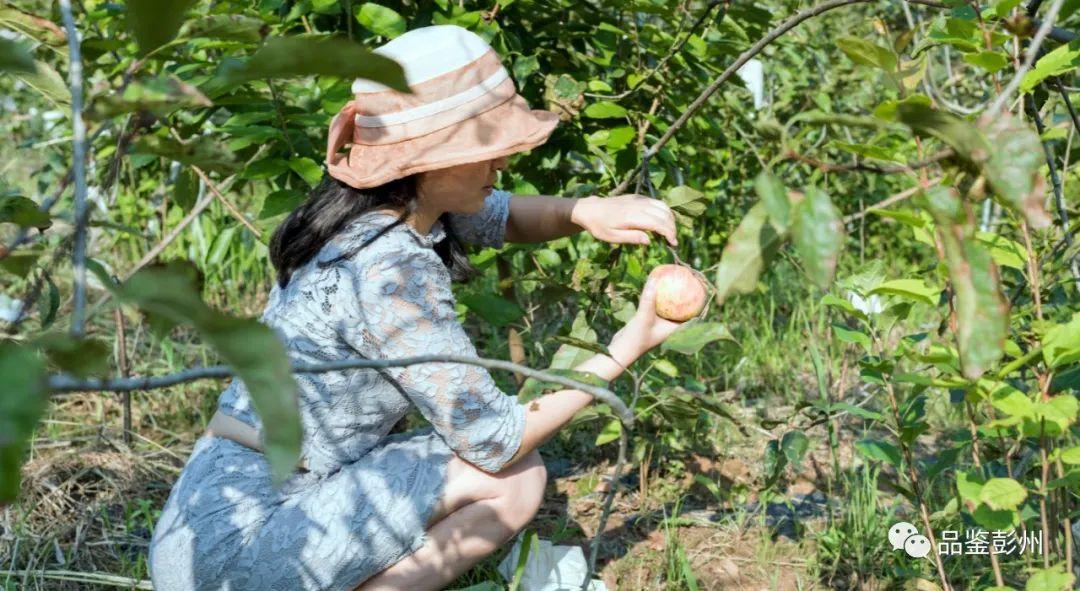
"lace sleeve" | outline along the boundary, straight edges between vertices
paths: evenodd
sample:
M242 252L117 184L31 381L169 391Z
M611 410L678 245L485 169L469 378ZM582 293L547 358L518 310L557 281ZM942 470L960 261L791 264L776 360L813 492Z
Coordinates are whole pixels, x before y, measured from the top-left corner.
M433 250L407 248L383 251L362 266L355 263L359 321L353 320L343 325L343 336L353 348L370 358L401 358L419 355L446 354L476 356L475 348L457 319L449 273ZM524 431L525 407L500 390L486 370L478 366L450 363L428 363L387 370L444 440L460 457L489 472L498 472L518 450Z
M475 214L450 214L449 221L454 231L461 240L468 243L499 248L503 246L504 239L509 212L510 192L495 189L486 199L483 208Z

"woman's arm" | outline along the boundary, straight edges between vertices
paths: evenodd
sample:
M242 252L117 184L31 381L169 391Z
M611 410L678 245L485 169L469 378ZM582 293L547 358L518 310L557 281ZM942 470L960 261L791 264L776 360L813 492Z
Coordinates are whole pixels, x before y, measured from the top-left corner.
M639 195L629 194L604 198L593 196L582 198L566 198L542 195L530 196L511 196L505 234L505 241L530 243L543 242L587 230L598 239L613 243L648 244L650 231L665 237L672 246L677 244L674 216L669 207L660 200Z
M658 317L655 312L656 282L650 279L645 285L634 317L614 335L608 349L612 356L597 354L574 368L579 371L592 373L609 382L615 379L630 365L646 352L662 342L677 328L680 324ZM593 396L582 391L570 389L553 392L526 403L525 428L519 448L506 464L512 464L541 445L572 419L575 414L593 402Z

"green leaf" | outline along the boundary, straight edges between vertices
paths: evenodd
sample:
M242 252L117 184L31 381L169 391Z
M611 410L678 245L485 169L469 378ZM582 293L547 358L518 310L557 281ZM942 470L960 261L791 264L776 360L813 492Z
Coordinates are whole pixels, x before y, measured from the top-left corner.
M36 72L36 65L34 60L30 53L22 44L6 38L0 38L0 71L33 73Z
M1075 575L1071 573L1066 573L1063 563L1050 568L1035 570L1026 582L1025 591L1069 591L1074 588L1074 584L1076 581Z
M38 59L35 63L35 68L33 72L25 71L15 71L14 75L41 94L48 100L58 107L62 108L70 105L71 99L69 87L52 66Z
M809 443L808 437L801 431L790 431L785 433L781 441L781 448L788 462L797 468L801 465L801 462L808 449Z
M22 250L10 253L5 257L0 259L0 268L6 272L19 277L26 277L38 259L41 255L41 251L28 251Z
M1007 383L999 382L996 386L989 394L991 405L996 409L1010 416L1021 417L1033 417L1035 412L1035 407L1031 399L1025 394Z
M982 490L986 480L974 472L957 471L956 476L957 489L961 499L972 506L976 506L980 501Z
M594 445L599 446L619 439L620 434L622 430L622 426L619 420L615 419L606 424L602 430L598 435Z
M1000 18L1004 18L1008 16L1011 10L1020 4L1022 0L999 0L994 3L993 8L996 15Z
M1064 450L1060 453L1060 458L1063 463L1073 465L1080 465L1080 446L1074 446Z
M859 64L875 67L891 73L896 71L897 63L896 54L889 48L883 47L866 40L850 37L842 37L836 40L836 45L853 61Z
M976 231L976 240L989 249L994 263L1000 266L1005 266L1021 270L1026 270L1028 258L1026 249L1019 243L993 232Z
M1027 490L1018 482L1010 478L991 478L982 487L978 499L994 510L1014 510L1027 498Z
M731 292L750 293L756 288L757 282L765 260L777 249L781 236L773 230L772 226L766 226L765 222L767 215L763 204L759 203L752 207L729 238L717 270L716 282L718 303L723 303Z
M49 214L40 210L38 204L32 200L18 195L0 196L0 223L12 223L23 228L30 228L47 229L53 224Z
M0 6L0 27L17 31L39 42L48 47L58 50L59 55L66 56L67 37L65 31L55 23L48 19L12 6L10 2L2 2Z
M884 282L873 289L868 294L883 294L899 296L906 299L927 304L933 306L937 304L940 294L940 289L929 287L922 280L916 279L902 279Z
M1080 312L1074 312L1071 318L1067 323L1054 325L1042 335L1043 357L1048 366L1055 369L1070 363L1080 360Z
M705 194L695 189L684 185L679 185L666 192L663 196L663 200L673 209L679 212L692 217L696 217L702 214L706 209L710 200Z
M628 111L622 106L612 102L606 101L601 101L588 105L585 109L583 113L586 117L593 118L614 118L625 117Z
M126 25L136 38L139 48L139 55L143 55L173 40L185 19L185 12L195 4L195 0L127 0L126 5Z
M755 189L768 214L770 222L779 234L783 234L787 232L791 222L791 203L786 188L780 179L766 171L762 171L755 179Z
M992 189L1009 207L1023 215L1031 226L1038 229L1049 227L1051 219L1044 208L1046 185L1045 175L1040 170L1046 165L1041 141L1035 131L1019 119L1003 113L993 119L982 128L992 148L989 160L983 170Z
M1008 58L1004 53L993 51L984 51L977 53L965 53L963 57L965 62L981 68L991 73L997 72L1005 67L1009 62Z
M488 293L477 293L462 295L458 300L472 312L478 315L492 325L498 327L505 326L520 319L525 313L518 304L500 296Z
M1031 70L1027 72L1021 80L1020 87L1021 92L1030 92L1037 86L1046 79L1053 76L1058 76L1074 69L1080 65L1080 38L1056 48L1040 58Z
M93 375L103 375L109 372L109 356L112 348L100 340L89 338L76 339L65 333L50 332L36 337L33 341L33 345L45 353L46 357L51 364L61 370L81 378L85 378Z
M311 158L303 157L289 159L289 168L301 176L309 186L314 187L319 184L323 176L322 167Z
M791 230L792 241L807 273L818 286L824 288L831 282L836 266L838 257L844 243L844 228L839 210L835 207L827 194L816 187L807 187L805 197L795 205Z
M519 86L524 84L529 75L541 69L536 55L519 57L515 60L512 69L514 77Z
M193 278L198 271L185 263L171 263L142 269L115 290L120 301L137 304L141 309L174 324L189 323L233 370L250 396L264 427L265 454L270 464L275 481L282 482L296 466L299 457L302 432L297 401L297 384L291 372L291 363L284 346L273 329L254 318L233 317L209 308L201 299Z
M186 213L190 211L195 206L198 195L199 180L194 171L187 167L185 167L179 171L174 187L173 198L173 202Z
M891 444L883 441L877 441L869 439L864 439L855 443L856 450L869 459L879 461L885 462L897 468L901 466L901 455L899 450Z
M831 327L836 338L844 342L858 344L862 346L868 352L871 348L871 341L870 336L863 332L856 330L852 330L842 325L834 323Z
M304 202L305 196L298 191L290 189L284 189L269 194L265 199L258 217L260 220L276 216L281 214L290 212Z
M0 342L0 380L4 385L0 390L0 504L11 502L16 499L20 486L20 470L34 430L46 407L47 397L44 364L32 350L10 341Z
M151 154L193 166L197 166L204 170L226 174L235 170L238 165L234 153L221 146L213 137L200 135L195 137L184 143L156 135L140 136L134 143L132 149L133 153Z
M973 518L977 524L988 530L995 530L1002 531L1012 529L1020 523L1019 515L1017 511L1011 510L995 510L984 504L979 504L972 514Z
M376 34L392 39L404 33L407 27L405 19L398 13L392 9L372 2L367 2L360 6L356 13L356 19L359 24Z
M197 38L201 37L250 43L258 43L262 38L264 30L269 30L268 26L262 19L238 14L217 14L199 17L186 22L180 31L179 38Z
M683 324L662 343L661 350L666 351L670 350L687 355L692 355L700 351L706 344L723 339L736 343L735 339L724 325L716 322L706 322L698 320L692 320Z
M400 65L390 59L374 53L361 45L340 37L305 36L299 35L287 37L270 37L252 56L240 62L234 61L222 67L222 79L227 85L239 84L256 79L296 77L322 75L348 79L361 78L375 81L401 92L411 93Z
M121 95L110 90L100 95L92 104L92 116L99 120L116 116L125 113L146 110L160 117L164 117L180 109L188 109L212 106L212 102L195 87L182 81L174 76L166 74L158 76L134 80L125 87Z
M211 247L207 254L203 267L212 269L221 266L232 243L235 235L239 227L238 225L230 225L222 230L215 236Z
M917 102L905 102L896 105L896 113L899 121L907 125L918 135L934 137L950 146L958 156L970 163L980 167L990 156L991 148L986 139L973 124L953 114L933 109L927 105Z

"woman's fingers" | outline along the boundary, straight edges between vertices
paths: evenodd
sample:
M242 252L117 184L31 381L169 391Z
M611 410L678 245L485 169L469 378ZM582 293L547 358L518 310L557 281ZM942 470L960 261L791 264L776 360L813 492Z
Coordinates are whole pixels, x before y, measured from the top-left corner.
M648 235L645 231L635 230L612 229L609 241L615 243L648 245L650 241Z
M663 212L658 212L653 208L648 208L642 210L634 219L635 226L640 229L655 232L665 237L670 244L674 246L677 245L676 229L673 216L669 213L665 216Z

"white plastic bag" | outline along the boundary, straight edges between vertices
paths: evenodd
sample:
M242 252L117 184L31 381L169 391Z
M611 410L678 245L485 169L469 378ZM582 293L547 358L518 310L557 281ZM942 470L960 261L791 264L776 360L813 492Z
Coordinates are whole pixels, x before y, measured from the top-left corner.
M576 546L557 546L546 540L536 537L530 546L519 588L523 591L575 591L579 590L587 572L587 562L581 548ZM518 535L513 547L497 569L508 583L513 580L524 535ZM590 582L589 591L608 591L602 580L595 579Z

